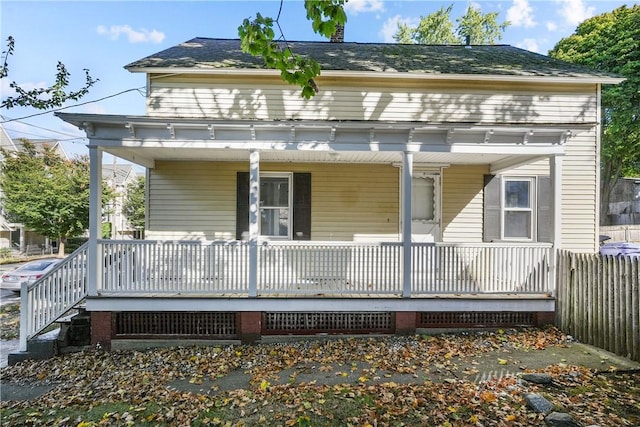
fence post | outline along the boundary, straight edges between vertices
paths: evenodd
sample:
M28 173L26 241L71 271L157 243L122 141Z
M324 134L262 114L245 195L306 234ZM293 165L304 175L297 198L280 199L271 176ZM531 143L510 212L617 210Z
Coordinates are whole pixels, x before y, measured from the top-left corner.
M29 329L29 318L28 313L34 309L28 306L28 283L24 282L21 284L20 305L20 322L19 345L19 351L23 352L27 352L27 337Z

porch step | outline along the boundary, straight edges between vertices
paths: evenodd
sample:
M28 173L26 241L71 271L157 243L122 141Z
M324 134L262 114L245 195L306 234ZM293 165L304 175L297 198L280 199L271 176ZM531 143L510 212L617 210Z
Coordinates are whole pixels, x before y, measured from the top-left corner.
M90 345L91 339L91 321L90 316L84 309L80 309L78 313L58 320L57 322L61 325L57 341L58 340L60 350L66 350L63 352L71 352L73 347L84 349L83 348Z
M9 353L7 361L9 366L25 360L43 360L51 358L57 354L58 354L58 336L61 328L59 328L38 336L27 342L27 350L23 352L20 351Z
M91 335L90 315L83 310L76 314L64 317L55 321L61 326L51 331L38 336L32 339L27 342L27 350L23 352L13 352L8 355L8 364L12 365L25 360L41 360L48 359L60 354L65 354L82 351L90 347Z

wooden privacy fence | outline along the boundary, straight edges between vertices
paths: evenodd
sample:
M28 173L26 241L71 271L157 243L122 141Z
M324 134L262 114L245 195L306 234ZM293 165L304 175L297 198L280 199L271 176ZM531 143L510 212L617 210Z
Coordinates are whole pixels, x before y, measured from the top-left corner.
M605 256L597 254L577 254L566 251L558 251L556 322L559 328L582 342L596 346L636 361L640 361L640 258Z

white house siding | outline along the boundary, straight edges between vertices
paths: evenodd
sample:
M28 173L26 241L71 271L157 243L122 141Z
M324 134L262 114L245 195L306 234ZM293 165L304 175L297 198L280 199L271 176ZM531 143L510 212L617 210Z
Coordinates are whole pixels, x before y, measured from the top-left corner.
M574 137L569 139L566 145L566 153L563 159L563 177L562 230L563 248L578 252L592 252L597 251L598 232L597 211L598 190L599 186L596 159L598 149L596 145L596 127L590 130L580 132Z
M364 86L362 80L319 78L320 93L309 100L302 99L295 88L283 84L276 78L267 78L250 84L241 78L230 80L215 76L188 76L156 77L151 75L147 111L150 116L163 117L205 117L211 119L248 119L369 120L492 123L500 122L515 123L592 123L596 121L595 85L576 86L516 84L510 83L400 80L380 82L380 85Z
M149 171L149 186L150 198L147 239L235 239L236 185L236 172L248 170L248 163L230 162L158 162L155 168ZM310 172L312 181L312 227L311 234L313 240L353 240L354 235L369 234L398 234L399 183L397 169L390 165L366 164L282 164L265 162L260 165L261 171L294 172Z
M236 184L236 173L243 165L228 163L192 162L157 162L154 169L149 170L148 179L149 200L146 239L199 239L214 240L235 238Z
M483 176L489 172L488 166L469 166L459 165L445 168L443 172L442 183L442 215L443 241L448 243L457 242L479 243L483 241L483 187L484 183Z
M596 84L578 85L441 81L402 79L371 79L366 87L361 80L319 77L320 93L311 100L300 99L298 90L282 84L277 76L250 80L241 76L234 77L193 75L177 75L166 77L151 75L147 109L151 117L205 117L209 119L255 119L362 120L487 123L568 124L597 123ZM305 170L313 173L312 237L317 240L349 240L357 233L398 233L398 220L391 207L397 208L397 198L380 203L381 212L374 212L367 208L371 195L384 189L372 177L377 174L357 174L360 167L366 170L383 166L326 166L311 164ZM150 173L160 194L152 194L149 237L168 238L197 235L201 238L232 238L235 233L235 170L246 170L246 165L240 165L224 175L225 188L211 188L202 182L192 186L189 179L182 185L188 190L182 195L171 196L181 191L180 184L175 182L162 186L165 164ZM596 212L597 188L595 163L596 141L595 127L590 131L580 131L567 142L563 165L562 235L564 248L586 252L596 250L597 234ZM489 172L489 168L454 166L443 171L443 241L481 242L482 238L482 175ZM183 197L191 198L208 192L211 197L202 197L193 203L202 212L218 212L205 218L202 213L189 213L177 223L172 216L180 212ZM502 172L507 175L544 175L549 173L547 159ZM342 185L345 190L334 194L334 187L326 193L318 189L318 179L326 179L327 188ZM199 169L190 164L178 169L195 177ZM154 214L157 207L164 208L165 214ZM397 174L384 183L397 183ZM218 174L225 172L223 168L205 173ZM377 221L381 218L389 219L385 225ZM289 164L281 170L293 170ZM273 166L261 165L263 171Z

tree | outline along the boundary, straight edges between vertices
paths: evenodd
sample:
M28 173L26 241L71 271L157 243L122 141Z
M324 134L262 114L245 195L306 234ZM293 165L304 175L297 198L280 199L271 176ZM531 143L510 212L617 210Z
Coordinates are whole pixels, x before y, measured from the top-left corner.
M17 93L17 96L4 98L0 104L0 108L9 109L18 106L29 106L41 110L62 106L67 100L72 100L76 101L88 93L90 87L94 85L98 80L91 77L88 70L84 69L86 80L84 86L75 91L67 91L70 74L63 63L59 61L57 65L57 71L54 84L48 87L44 87L27 90L19 86L15 81L11 82L9 86ZM8 77L9 71L8 62L9 56L13 55L15 47L15 39L10 35L7 40L7 49L2 52L2 59L0 67L0 79Z
M580 24L572 35L559 41L549 53L552 57L587 66L602 71L619 74L627 79L617 86L610 86L602 88L602 112L600 214L602 219L606 219L611 191L621 176L640 176L640 4L629 8L624 6L589 19Z
M145 226L145 199L146 201L145 192L145 176L138 176L136 181L132 182L128 185L125 199L123 205L122 212L132 226L138 230L143 230Z
M265 17L258 13L254 19L246 18L238 29L243 52L263 58L265 65L269 68L280 70L282 79L286 82L299 85L302 89L301 96L308 99L315 95L319 89L314 78L320 75L320 65L312 58L307 58L293 53L288 44L279 23L279 19L283 4L283 0L281 0L279 13L276 19ZM307 19L311 21L314 32L329 38L335 33L338 27L345 24L347 19L343 6L346 0L305 0L304 5L307 12ZM278 38L284 46L276 42L275 36L274 25L278 27L280 34Z
M493 12L483 14L480 9L470 5L464 15L456 19L457 25L454 31L454 25L451 19L453 4L446 8L442 7L435 12L421 18L417 27L412 28L406 24L398 23L398 29L393 39L400 43L435 44L464 44L468 35L472 44L493 44L502 38L502 34L509 25L508 21L499 24L497 20L499 13Z
M3 194L2 204L12 221L21 223L46 237L59 240L59 256L63 256L66 239L80 235L89 227L89 164L87 158L77 158L73 160L65 160L57 154L52 147L45 146L42 150L37 150L34 144L27 140L22 140L24 150L16 152L1 151L5 158L0 175L0 188ZM108 191L102 197L110 197Z

